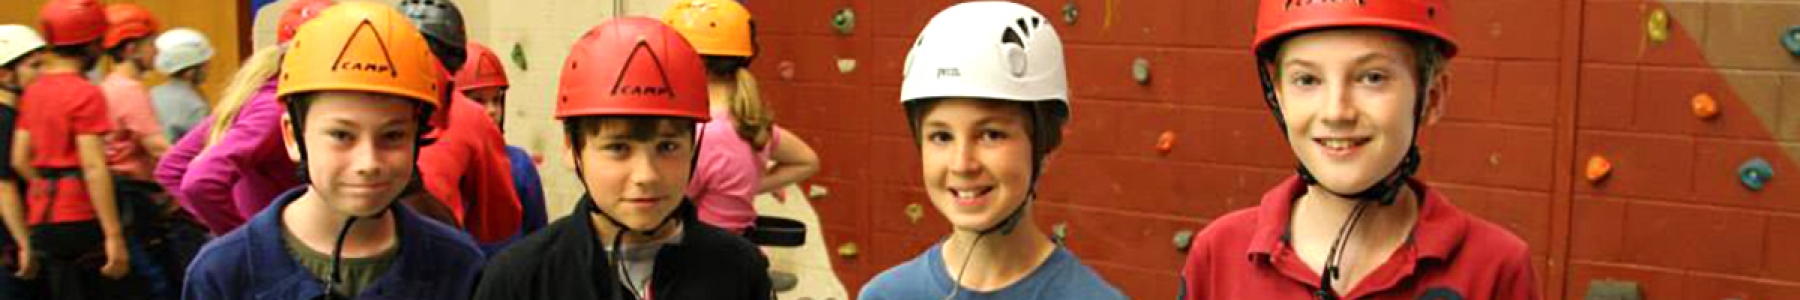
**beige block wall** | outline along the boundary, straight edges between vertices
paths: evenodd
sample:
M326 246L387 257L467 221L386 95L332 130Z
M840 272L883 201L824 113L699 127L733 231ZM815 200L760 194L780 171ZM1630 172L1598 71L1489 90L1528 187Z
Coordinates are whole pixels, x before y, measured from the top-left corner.
M672 0L627 0L622 4L609 0L457 0L464 13L470 38L483 43L496 51L506 66L511 85L505 123L507 142L544 157L538 169L544 181L547 208L552 219L567 214L583 191L571 168L565 163L563 134L560 125L553 118L554 98L561 67L568 52L576 39L588 29L617 14L643 16L659 16ZM257 17L254 41L259 46L273 43L275 21L290 0L285 0L264 9ZM529 69L522 69L511 58L515 43L524 50ZM375 2L394 3L399 1L384 0Z

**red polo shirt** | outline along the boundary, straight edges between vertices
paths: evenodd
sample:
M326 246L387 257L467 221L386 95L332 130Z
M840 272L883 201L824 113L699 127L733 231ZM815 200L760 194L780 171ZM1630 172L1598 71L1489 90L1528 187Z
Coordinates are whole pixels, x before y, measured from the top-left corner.
M1375 270L1341 296L1346 300L1373 299L1541 299L1527 244L1501 227L1469 215L1455 207L1436 191L1422 182L1411 180L1411 186L1425 196L1412 237ZM1290 177L1265 194L1260 206L1230 213L1216 220L1196 236L1190 248L1183 274L1183 299L1313 299L1320 277L1297 256L1287 236L1293 201L1307 189L1297 177Z

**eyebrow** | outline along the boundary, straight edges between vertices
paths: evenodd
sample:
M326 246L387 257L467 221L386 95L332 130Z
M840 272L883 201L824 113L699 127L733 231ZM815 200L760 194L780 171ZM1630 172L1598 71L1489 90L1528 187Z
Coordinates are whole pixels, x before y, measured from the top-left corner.
M363 127L355 118L341 117L332 117L326 121L327 124L334 125L343 126L355 128L359 128ZM408 120L403 118L399 118L395 119L390 119L383 123L375 125L376 128L403 125Z

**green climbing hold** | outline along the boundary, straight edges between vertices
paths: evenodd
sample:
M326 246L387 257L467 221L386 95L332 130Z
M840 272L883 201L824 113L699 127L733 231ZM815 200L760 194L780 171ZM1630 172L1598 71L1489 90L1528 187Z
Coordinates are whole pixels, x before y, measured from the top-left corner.
M1646 34L1649 40L1659 43L1667 40L1669 36L1669 16L1666 10L1661 8L1657 8L1650 11L1646 17Z
M1066 24L1070 25L1074 25L1079 15L1079 11L1074 1L1070 1L1065 4L1062 9L1063 17Z
M848 7L840 9L833 17L832 22L832 26L836 29L837 33L844 35L848 35L852 33L856 24L854 11Z
M515 43L510 55L512 62L521 70L529 70L526 55L521 43Z

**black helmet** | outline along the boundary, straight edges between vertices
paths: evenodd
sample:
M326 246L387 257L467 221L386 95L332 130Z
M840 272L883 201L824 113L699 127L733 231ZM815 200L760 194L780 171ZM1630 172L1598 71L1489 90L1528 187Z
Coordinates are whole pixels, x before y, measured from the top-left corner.
M466 59L466 36L464 21L459 8L452 2L448 0L402 0L398 7L400 11L407 16L427 39L433 54L438 57L448 72L453 73L459 71Z

